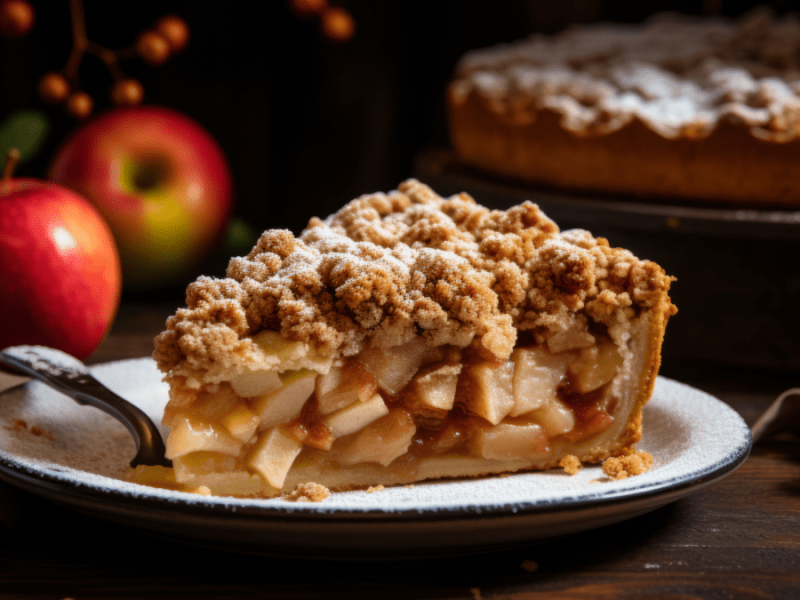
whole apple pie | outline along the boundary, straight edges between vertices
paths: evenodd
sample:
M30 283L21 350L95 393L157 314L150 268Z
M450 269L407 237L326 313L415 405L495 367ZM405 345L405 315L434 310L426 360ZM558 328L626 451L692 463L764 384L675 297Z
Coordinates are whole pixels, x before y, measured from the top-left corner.
M444 477L467 477L555 467L568 456L588 464L628 454L641 435L641 410L653 390L667 318L676 312L667 294L672 280L660 267L583 230L562 231L530 201L503 211L485 209L464 193L445 200L417 180L407 180L395 191L361 196L324 221L314 217L299 238L283 230L267 230L247 257L232 258L225 279L202 277L187 288L187 308L179 309L156 340L154 356L171 389L162 423L170 427L166 455L173 460L175 485L222 495L274 496L308 481L336 489L399 484Z

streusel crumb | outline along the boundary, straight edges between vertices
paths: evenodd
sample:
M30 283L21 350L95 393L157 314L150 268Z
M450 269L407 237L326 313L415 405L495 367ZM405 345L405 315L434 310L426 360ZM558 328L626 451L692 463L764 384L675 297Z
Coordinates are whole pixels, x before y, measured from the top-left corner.
M579 473L582 467L582 463L576 456L572 455L566 455L561 460L559 464L564 470L567 473L571 475L575 475Z
M377 492L382 491L384 490L384 486L379 484L380 485L375 486L371 486L366 489L367 493L373 493Z
M619 480L645 473L650 469L653 463L652 455L643 451L630 451L629 453L618 457L609 457L603 464L603 472L612 479Z
M303 483L297 485L294 490L287 494L285 497L288 500L300 502L320 502L326 499L329 495L329 490L326 486L313 482Z
M314 217L299 238L284 230L266 230L249 255L231 259L225 280L201 277L187 289L187 306L168 319L166 331L156 337L154 357L160 369L174 377L194 378L206 382L221 381L223 371L250 364L251 368L272 368L258 363L259 351L249 337L262 330L279 331L286 339L303 341L320 356L355 355L368 345L395 346L419 336L431 346L447 344L464 347L474 342L488 357L506 361L514 346L518 331L529 331L539 342L577 335L589 336L587 319L579 314L584 308L589 318L610 328L627 324L643 308L659 303L672 280L659 266L579 229L563 232L531 201L504 211L485 209L464 193L445 199L414 179L403 182L395 192L366 195L352 201L324 221Z

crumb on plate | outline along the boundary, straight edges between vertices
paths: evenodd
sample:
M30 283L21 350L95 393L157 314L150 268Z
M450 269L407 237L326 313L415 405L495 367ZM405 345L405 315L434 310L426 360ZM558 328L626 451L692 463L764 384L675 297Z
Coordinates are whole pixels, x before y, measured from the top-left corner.
M612 479L619 480L632 476L640 475L648 471L652 465L653 459L649 453L642 451L632 451L628 454L617 457L609 457L603 464L603 472Z
M566 455L561 460L559 464L564 470L567 473L571 475L575 475L581 471L582 465L581 461L577 457L573 455Z
M329 496L329 490L326 486L313 482L303 483L297 485L294 490L285 496L287 500L299 502L321 502Z

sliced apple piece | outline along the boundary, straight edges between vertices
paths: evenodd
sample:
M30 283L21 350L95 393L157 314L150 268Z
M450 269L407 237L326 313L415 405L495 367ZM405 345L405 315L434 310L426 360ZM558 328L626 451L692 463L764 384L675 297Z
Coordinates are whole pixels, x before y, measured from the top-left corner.
M419 368L424 364L438 361L444 358L446 351L443 347L429 348L422 339L415 339L410 342L389 348L378 348L370 349L362 353L359 360L374 377L379 387L391 395L397 395L410 381Z
M332 367L328 373L317 378L316 391L319 413L323 415L329 414L347 406L357 401L364 402L370 400L377 390L377 385L374 377L358 361L349 361L346 365L339 367Z
M622 358L613 342L605 339L596 346L581 351L578 357L570 367L570 384L573 390L583 394L596 390L611 381L617 374L623 363Z
M338 462L345 465L374 462L386 466L398 457L406 453L416 431L414 420L408 412L402 409L394 409L388 414L375 421L356 434L354 438L335 456Z
M218 390L213 392L203 391L198 394L196 400L180 412L202 421L216 422L225 414L234 409L243 402L230 386L223 383L219 386Z
M306 354L306 349L304 343L300 341L289 340L284 337L278 332L265 330L255 334L252 338L255 343L267 354L277 357L281 363L283 363L301 358Z
M463 445L470 438L470 428L448 421L447 420L439 431L437 436L430 446L431 450L438 453L445 453L455 449Z
M279 426L261 433L249 460L248 465L260 474L273 488L282 489L285 478L295 459L302 449L303 445Z
M230 384L234 391L241 397L247 398L259 396L267 394L280 388L282 384L279 375L276 371L266 370L255 371L249 370L238 375L231 380Z
M576 418L574 412L569 406L559 399L554 397L547 404L536 410L530 413L531 417L543 427L549 437L565 434L573 430L576 424Z
M305 403L314 391L315 380L317 375L314 371L305 370L283 372L280 376L282 386L273 392L254 398L250 400L250 409L260 417L259 432L270 428L290 421L299 415Z
M484 361L467 367L469 391L467 402L467 407L469 411L484 418L492 424L497 425L514 407L513 385L514 363L510 361L500 364L488 361Z
M453 407L456 393L458 378L462 368L460 364L450 365L432 366L424 369L416 375L407 389L406 405L413 414L420 414L427 417L443 419Z
M261 421L260 417L252 412L244 403L240 403L232 410L220 418L219 423L225 427L233 436L245 442L249 441L255 433Z
M166 443L166 458L173 459L196 451L213 451L228 455L237 456L240 452L243 445L243 441L235 437L222 426L197 420L180 414L175 420L175 425L172 429Z
M383 416L388 414L389 410L380 394L376 393L370 400L353 404L328 415L323 418L322 422L327 425L334 438L339 438L356 432Z
M553 354L543 347L519 348L513 351L510 360L514 363L513 388L514 405L509 414L513 417L525 414L546 405L552 400L556 398L557 391L567 372L567 356Z
M539 456L546 455L549 451L547 444L547 435L542 427L534 423L521 425L506 423L490 427L478 427L471 437L470 444L473 452L487 459L498 460L521 460L534 459Z

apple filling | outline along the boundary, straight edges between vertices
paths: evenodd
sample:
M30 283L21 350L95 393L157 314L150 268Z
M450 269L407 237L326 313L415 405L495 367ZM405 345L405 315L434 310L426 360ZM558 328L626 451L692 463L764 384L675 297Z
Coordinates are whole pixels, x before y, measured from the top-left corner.
M613 430L618 417L625 422L630 415L618 413L623 395L614 383L623 371L626 354L607 335L599 334L572 345L519 343L505 363L486 359L474 345L463 349L452 346L429 347L420 339L387 349L371 348L354 357L334 361L324 373L309 369L246 371L225 382L173 396L165 412L164 423L172 428L167 441L167 457L173 460L175 482L189 488L205 486L214 493L275 495L282 489L310 480L335 488L378 483L393 484L432 478L555 466L560 458L596 447L598 439ZM261 332L259 343L284 364L292 364L292 343L271 332Z

